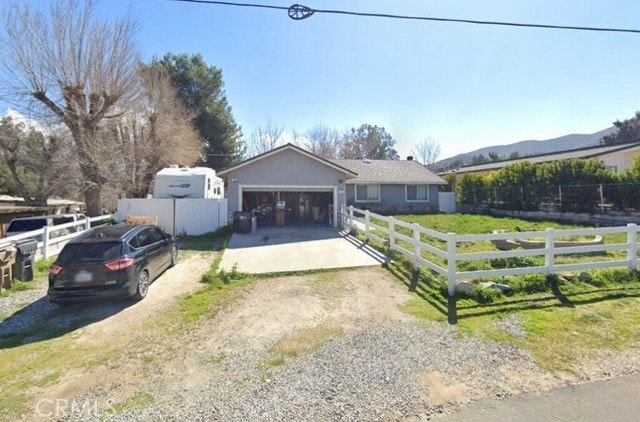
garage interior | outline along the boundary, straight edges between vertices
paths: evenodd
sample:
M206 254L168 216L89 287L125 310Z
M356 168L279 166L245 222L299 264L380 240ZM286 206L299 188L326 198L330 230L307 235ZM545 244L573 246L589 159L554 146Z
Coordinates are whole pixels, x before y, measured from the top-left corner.
M274 226L281 227L295 225L302 225L317 224L330 227L333 223L333 192L276 191L242 191L243 212L250 212L257 218L258 226Z

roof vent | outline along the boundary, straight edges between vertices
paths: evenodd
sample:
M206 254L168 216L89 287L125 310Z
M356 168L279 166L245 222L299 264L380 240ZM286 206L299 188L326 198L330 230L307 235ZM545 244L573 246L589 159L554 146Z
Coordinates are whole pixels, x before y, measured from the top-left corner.
M407 156L407 161L413 161L414 157L412 156Z
M364 160L363 158L363 163L367 164L371 164L372 162L373 161L367 158L365 158Z
M179 165L177 164L173 164L169 165L169 168L176 169L180 168L179 167Z

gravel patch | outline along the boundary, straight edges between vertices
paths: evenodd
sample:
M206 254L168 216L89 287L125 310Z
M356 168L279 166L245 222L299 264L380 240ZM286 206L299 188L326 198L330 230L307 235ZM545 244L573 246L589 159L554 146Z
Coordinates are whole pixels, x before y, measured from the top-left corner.
M172 397L142 409L131 409L115 416L109 420L233 420L398 420L428 418L456 404L431 399L434 386L427 383L428 375L436 372L442 375L442 387L454 385L462 392L461 403L485 397L508 395L524 391L546 390L559 382L537 368L530 354L515 346L458 336L456 329L443 325L390 322L352 331L341 337L334 338L314 353L286 360L284 365L275 367L259 366L263 357L258 352L233 354L212 367L209 379L199 385L188 388L173 384L159 382L151 393L155 397Z
M0 297L0 336L4 336L16 333L22 331L42 322L42 316L54 310L56 306L49 303L46 297L48 287L47 282L43 281L38 283L36 288L32 289L15 292L5 297Z

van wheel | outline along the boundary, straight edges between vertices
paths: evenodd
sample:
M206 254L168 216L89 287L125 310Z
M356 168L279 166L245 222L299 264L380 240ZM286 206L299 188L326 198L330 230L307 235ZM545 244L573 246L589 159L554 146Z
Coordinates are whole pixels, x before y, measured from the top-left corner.
M141 300L145 298L148 292L149 284L149 273L145 270L139 273L136 292L133 297L136 300Z
M171 258L170 267L174 267L177 263L178 255L178 250L177 246L174 246L171 253Z

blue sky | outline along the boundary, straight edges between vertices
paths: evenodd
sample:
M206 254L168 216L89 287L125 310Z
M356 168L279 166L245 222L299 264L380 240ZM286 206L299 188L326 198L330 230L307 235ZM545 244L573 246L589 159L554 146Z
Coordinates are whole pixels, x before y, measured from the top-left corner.
M270 118L276 123L301 133L319 122L342 129L368 123L384 126L398 141L397 148L402 156L407 156L413 143L430 136L442 144L441 158L493 144L504 144L526 139L543 139L573 133L591 133L608 127L614 119L631 117L640 107L640 35L525 29L428 22L415 22L318 14L304 21L291 21L284 11L259 10L156 0L100 0L99 9L107 15L122 14L130 7L142 26L137 38L145 60L167 53L201 53L208 63L222 68L228 97L235 117L246 135ZM636 0L562 0L503 0L391 1L369 0L295 0L310 7L446 17L574 25L640 28L640 3ZM288 6L294 1L272 0L264 3Z

